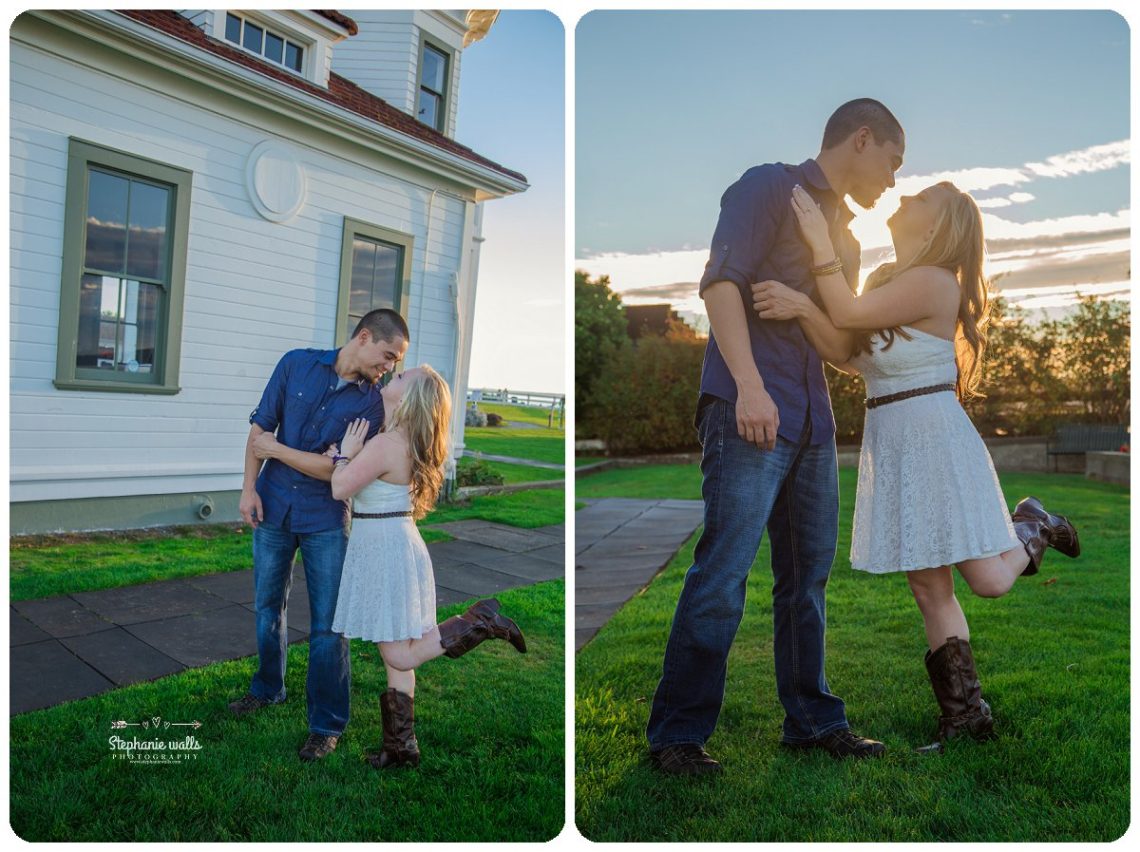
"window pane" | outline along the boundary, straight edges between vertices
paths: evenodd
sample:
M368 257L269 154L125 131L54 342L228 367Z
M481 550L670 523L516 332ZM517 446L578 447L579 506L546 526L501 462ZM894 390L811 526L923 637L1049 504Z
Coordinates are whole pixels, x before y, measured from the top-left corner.
M270 32L266 32L265 39L265 56L274 62L281 63L283 59L284 40L280 37Z
M130 237L126 269L127 275L166 280L166 247L170 189L138 181L131 181L130 192Z
M158 321L161 316L163 292L161 287L127 279L86 274L81 284L79 330L76 366L132 373L153 373L158 334Z
M425 44L424 51L421 85L430 89L437 94L442 94L444 90L447 58L445 54Z
M376 252L376 264L373 279L372 301L370 309L385 307L394 309L398 307L396 303L399 285L399 272L401 249L390 245L378 244Z
M262 38L263 30L247 21L245 23L243 38L243 46L248 49L258 53L262 53Z
M397 301L401 279L403 248L385 243L374 241L356 234L353 241L353 264L350 277L349 318L350 331L365 313L380 308L398 308Z
M418 119L434 128L438 128L439 104L440 100L439 96L431 93L421 88L419 100Z
M350 282L349 313L357 316L357 320L371 309L372 285L375 267L376 245L357 236L353 242L353 255ZM355 328L355 324L351 324L351 328Z
M300 72L302 68L302 63L303 53L302 48L290 42L286 42L285 65L295 71Z
M85 268L109 271L121 271L125 267L127 206L129 187L129 179L92 169L89 173L86 227Z
M233 43L240 43L241 19L236 16L228 13L226 17L225 38Z

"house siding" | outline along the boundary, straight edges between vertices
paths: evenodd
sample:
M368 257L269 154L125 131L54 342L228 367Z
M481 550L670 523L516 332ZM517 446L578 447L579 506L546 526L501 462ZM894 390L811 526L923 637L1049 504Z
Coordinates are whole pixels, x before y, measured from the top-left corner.
M306 202L295 218L277 225L258 216L245 189L246 157L260 141L282 137L277 125L212 99L210 108L15 40L11 41L11 112L10 461L12 502L131 497L135 495L218 493L240 488L248 417L281 353L296 347L333 348L343 219L347 216L414 236L408 321L413 334L407 362L433 364L454 384L455 315L452 288L467 241L464 230L467 202L431 184L409 178L400 167L388 173L309 140L285 138L303 167L307 184ZM69 135L193 172L179 394L168 397L58 390L54 385L67 155Z

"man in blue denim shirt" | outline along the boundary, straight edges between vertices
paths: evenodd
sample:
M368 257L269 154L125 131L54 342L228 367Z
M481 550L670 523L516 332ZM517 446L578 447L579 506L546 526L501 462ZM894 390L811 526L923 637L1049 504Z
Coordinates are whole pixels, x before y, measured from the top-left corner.
M678 603L646 732L655 766L669 774L699 774L722 769L703 749L715 727L723 700L727 657L743 613L747 577L766 526L772 550L775 667L778 694L785 711L782 742L789 747L821 748L840 758L878 756L883 744L851 733L842 700L830 692L824 671L825 588L837 547L838 495L834 424L822 362L796 321L761 320L752 310L752 283L772 279L809 294L817 301L809 248L801 239L790 206L793 185L803 185L825 212L849 282L857 286L860 248L847 227L852 215L843 200L847 195L867 209L893 184L905 148L902 127L885 106L867 98L841 105L826 124L820 155L799 165L769 164L750 169L724 193L708 264L699 286L712 325L703 368L697 423L701 444L705 525Z
M330 483L334 460L323 453L342 439L349 424L358 417L369 420L369 438L378 432L385 418L377 381L404 357L410 336L406 322L396 311L380 309L363 316L348 343L338 350L299 349L286 353L278 363L250 420L240 512L244 521L252 525L256 623L259 664L248 693L228 706L239 716L285 700L284 678L287 649L287 601L296 551L301 550L310 605L309 663L306 688L310 734L298 754L304 760L316 760L333 751L349 720L350 671L347 639L331 631L347 540L345 503L332 497Z

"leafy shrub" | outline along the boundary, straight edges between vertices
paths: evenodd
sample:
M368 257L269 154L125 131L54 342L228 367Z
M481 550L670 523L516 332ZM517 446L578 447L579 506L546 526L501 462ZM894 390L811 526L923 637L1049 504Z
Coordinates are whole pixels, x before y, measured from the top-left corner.
M485 427L488 423L488 415L473 408L467 408L465 415L465 425L471 427Z
M472 462L459 465L456 474L456 481L459 486L501 485L505 482L503 476L492 468L486 461L477 460Z
M597 437L605 441L608 452L615 454L634 454L699 449L693 421L699 389L704 346L702 341L683 341L649 337L641 339L638 343L611 350L610 359L603 364L594 380L590 406L580 412L581 437Z
M498 427L502 425L503 419L501 415L493 412L488 412L486 415L486 425L492 427Z

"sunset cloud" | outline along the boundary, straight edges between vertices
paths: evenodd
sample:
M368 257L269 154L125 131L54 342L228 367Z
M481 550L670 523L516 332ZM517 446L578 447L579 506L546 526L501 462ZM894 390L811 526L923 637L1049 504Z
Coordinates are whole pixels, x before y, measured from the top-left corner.
M980 201L989 252L988 273L1004 275L1001 282L1019 296L1036 288L1051 288L1051 304L1078 285L1098 288L1117 296L1130 274L1130 209L1016 222L992 212L1036 201L1036 196L1022 187L1035 181L1107 170L1130 163L1130 143L1126 140L1063 153L1019 167L978 167L902 177L871 210L857 210L851 229L863 247L862 275L891 257L890 236L885 221L898 206L900 197L940 181L950 181L963 191L978 193L1007 187L1007 192ZM596 276L608 273L614 290L630 303L668 302L683 313L704 314L703 304L696 291L707 257L707 248L636 254L612 252L579 259L576 266Z

